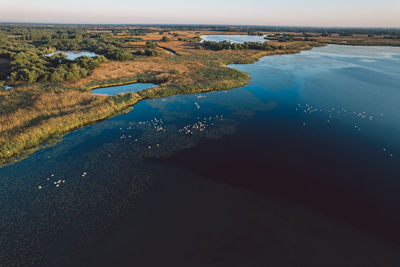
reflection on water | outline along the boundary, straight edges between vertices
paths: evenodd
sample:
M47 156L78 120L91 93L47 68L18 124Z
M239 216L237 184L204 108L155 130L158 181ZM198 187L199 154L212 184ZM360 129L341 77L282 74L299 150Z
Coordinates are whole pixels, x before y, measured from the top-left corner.
M0 169L0 227L2 235L0 262L10 266L16 261L21 264L48 262L55 264L66 261L89 244L97 244L109 227L132 213L139 199L145 201L148 190L168 177L166 165L185 169L189 173L282 198L313 208L374 235L399 243L400 236L395 232L400 221L398 203L400 199L399 165L400 145L398 138L400 131L399 117L400 49L392 48L344 47L328 46L299 54L267 57L254 64L231 66L252 74L252 83L242 88L196 95L182 95L143 101L134 106L131 112L78 130L65 136L63 141L55 146L37 152L22 162ZM111 91L102 93L116 94L113 88L98 89ZM132 84L117 88L126 88L131 89Z
M27 159L14 165L1 169L0 192L1 210L8 215L0 219L3 232L3 251L7 251L7 260L15 260L17 251L23 252L20 263L23 264L28 259L44 260L36 256L46 254L45 260L55 262L68 260L60 257L59 245L77 249L86 242L94 243L102 236L97 234L112 221L122 217L129 212L137 197L144 193L156 178L153 171L161 166L150 166L143 161L147 158L167 157L182 150L191 149L203 138L217 139L235 133L235 120L226 116L225 108L213 108L217 103L212 101L208 104L204 95L193 95L143 101L136 105L132 112L76 131L66 136L62 142L54 147L40 151ZM180 109L187 110L186 119L172 115ZM227 92L208 93L206 96L221 96L225 96ZM24 226L16 229L9 222ZM57 252L53 255L47 255L49 249ZM28 214L37 214L33 220ZM64 233L74 232L67 238ZM16 200L12 196L25 196ZM56 244L60 240L65 240L64 244ZM16 235L20 236L19 241L14 240ZM195 102L202 106L197 108ZM32 171L26 173L27 168Z
M50 56L48 57L55 55L53 54L57 54L64 53L65 54L67 59L72 61L82 56L92 57L96 57L97 55L96 53L88 51L57 51L52 53L51 53L46 56Z
M205 41L211 41L218 42L227 41L233 43L256 42L262 43L268 40L263 38L265 37L263 36L243 35L204 35L200 37Z
M155 86L157 86L156 84L146 83L136 83L132 84L129 84L117 86L113 86L92 90L92 93L95 94L105 95L116 96L116 95L131 92L135 92Z

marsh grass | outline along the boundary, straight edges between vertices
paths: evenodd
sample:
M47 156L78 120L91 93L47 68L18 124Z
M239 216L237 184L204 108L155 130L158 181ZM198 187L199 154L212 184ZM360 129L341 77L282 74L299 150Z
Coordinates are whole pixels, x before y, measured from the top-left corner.
M245 85L250 78L249 74L227 67L228 64L240 64L251 63L266 55L294 53L312 48L312 45L301 43L287 44L284 50L264 51L243 50L239 51L212 51L196 49L196 43L184 41L177 41L177 37L164 44L168 49L176 51L176 55L168 55L164 53L159 56L153 57L138 56L132 61L116 61L104 63L87 77L67 82L30 85L22 85L10 91L0 91L0 165L17 160L37 150L39 146L55 138L59 138L71 131L80 127L120 114L139 101L145 99L169 96L179 94L191 94L216 90L226 90ZM159 86L143 90L137 93L132 93L116 96L101 96L91 94L90 90L101 87L121 85L137 82L146 82L158 84ZM143 36L143 40L161 40L158 32ZM188 33L186 37L195 38L194 33Z
M44 93L36 87L32 88L25 87L20 89L15 89L11 92L0 92L0 165L11 159L16 159L23 156L28 151L31 153L41 144L53 138L59 137L72 130L109 117L120 113L130 105L134 104L142 98L135 93L130 93L122 96L112 97L94 95L88 92L82 92L70 90L55 90L49 93Z

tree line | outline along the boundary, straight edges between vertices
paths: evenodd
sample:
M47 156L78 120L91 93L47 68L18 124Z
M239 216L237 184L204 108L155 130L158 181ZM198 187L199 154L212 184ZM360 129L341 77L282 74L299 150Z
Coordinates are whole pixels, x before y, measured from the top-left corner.
M123 45L127 42L143 41L137 37L132 37L155 31L151 29L123 29L132 36L118 37L109 32L92 32L93 28L82 26L62 26L55 28L42 25L0 25L0 57L11 61L7 74L1 75L3 80L8 75L11 82L23 81L31 83L36 82L59 82L87 76L90 72L96 68L102 63L108 60L133 60L134 54L139 55L154 56L158 55L158 51L153 43L148 44L143 51L131 52L130 49ZM72 61L67 59L63 53L55 54L49 57L48 54L57 50L64 51L73 51L84 50L94 52L99 55L94 58L86 57L82 57Z
M238 50L249 49L256 50L273 51L279 49L285 49L285 47L281 45L279 46L271 45L266 42L262 43L256 42L234 43L232 43L228 41L217 42L213 41L205 41L200 44L199 48L203 48L216 51L223 50Z
M64 53L55 54L49 57L43 55L39 55L31 51L27 51L25 52L21 52L13 56L13 60L10 65L10 81L14 82L18 81L22 81L30 83L37 82L59 82L71 80L78 78L86 77L91 71L100 66L100 64L108 60L103 56L97 56L93 58L85 56L80 57L72 61L67 59Z

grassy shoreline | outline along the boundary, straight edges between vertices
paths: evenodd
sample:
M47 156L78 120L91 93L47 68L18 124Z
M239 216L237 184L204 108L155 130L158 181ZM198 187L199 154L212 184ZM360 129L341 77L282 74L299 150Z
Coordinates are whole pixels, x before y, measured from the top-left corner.
M182 94L192 94L231 89L246 85L251 78L249 74L227 66L233 64L251 64L266 56L292 54L328 44L321 42L289 41L284 43L284 48L271 51L247 50L234 50L212 51L204 49L198 49L198 42L180 41L178 37L168 42L163 43L162 49L176 52L173 56L163 53L158 56L152 57L138 56L132 61L112 61L104 63L93 71L89 76L75 80L53 84L43 84L25 85L17 87L10 91L0 91L0 158L0 167L16 162L24 158L50 143L55 139L59 140L68 133L77 129L120 114L127 111L130 107L143 100ZM154 83L158 86L142 90L137 93L129 93L117 96L101 96L92 94L90 90L106 87L132 84L138 82ZM162 34L152 33L144 37L145 41L154 40L160 40ZM185 40L195 38L196 34L189 32L180 32L179 36L185 34ZM282 43L275 42L276 47Z
M18 126L17 135L3 137L0 141L1 145L0 152L0 167L7 166L25 158L35 152L44 147L48 147L49 142L56 139L60 140L65 135L77 129L115 116L123 113L132 106L145 99L164 97L180 94L193 94L221 90L227 90L246 85L251 77L249 74L228 67L229 64L248 64L253 63L265 56L293 53L303 51L299 50L294 51L290 50L285 52L281 51L265 53L264 52L258 53L248 58L243 58L239 61L235 60L224 60L218 64L211 67L211 72L206 68L201 69L191 74L196 76L200 75L200 80L215 70L219 71L213 79L211 83L206 84L200 81L188 87L186 83L180 84L173 81L161 83L159 78L155 75L153 81L151 78L146 82L158 83L159 86L150 88L134 93L128 93L123 95L103 97L94 95L87 91L99 88L129 84L138 82L137 78L128 79L122 82L114 82L114 79L100 81L96 84L84 88L84 92L71 89L66 91L62 90L58 90L57 94L68 94L68 92L73 92L73 94L82 94L84 101L99 101L98 105L102 104L101 110L91 102L84 111L78 109L73 111L77 116L71 116L71 114L67 114L54 118L51 116L39 125L29 126L22 124ZM20 95L24 95L24 91L38 90L38 94L42 95L41 89L30 86L22 86L24 87L12 89L22 91ZM219 72L228 73L233 76L229 81L224 80L220 81L218 76ZM53 92L42 94L50 94L45 105L50 105L54 100L52 96ZM10 92L1 92L4 94L10 94ZM186 72L181 75L188 75ZM20 104L25 100L21 99ZM65 107L60 107L57 109L62 109ZM44 116L39 114L38 117Z
M116 97L95 96L90 93L82 94L78 92L72 92L73 94L77 93L81 94L81 101L87 101L88 104L78 109L74 108L73 110L65 112L60 112L56 115L51 115L36 124L29 121L22 127L19 125L9 131L16 135L11 136L2 136L2 141L7 138L8 144L2 143L0 150L0 167L14 163L28 156L43 147L48 147L50 142L55 139L59 140L68 133L80 128L109 118L121 114L127 110L142 99L138 94L131 93ZM70 97L72 95L63 93L58 98L61 102ZM49 101L53 101L56 97L52 92L50 96L45 96ZM68 109L68 107L56 108L54 109ZM34 112L34 110L28 110L28 112ZM52 105L46 101L45 104ZM43 116L41 113L38 117ZM36 116L33 120L37 120Z

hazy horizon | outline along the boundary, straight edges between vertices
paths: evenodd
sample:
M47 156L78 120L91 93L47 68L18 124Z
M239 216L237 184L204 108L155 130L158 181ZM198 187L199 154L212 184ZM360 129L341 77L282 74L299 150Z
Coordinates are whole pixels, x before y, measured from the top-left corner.
M173 0L166 2L159 0L155 0L150 3L123 0L105 1L99 1L89 0L84 2L76 0L62 1L39 0L35 1L19 0L1 0L0 7L0 22L11 23L42 23L85 24L165 24L234 25L275 26L343 27L361 27L396 28L400 27L400 1L392 0L383 0L379 2L375 0L355 0L351 1L339 0L330 0L322 2L315 0L306 0L299 3L294 0L283 0L279 2L250 0L245 2L237 0L228 1L216 0L204 0L200 3L190 3L180 0Z

